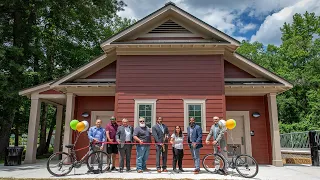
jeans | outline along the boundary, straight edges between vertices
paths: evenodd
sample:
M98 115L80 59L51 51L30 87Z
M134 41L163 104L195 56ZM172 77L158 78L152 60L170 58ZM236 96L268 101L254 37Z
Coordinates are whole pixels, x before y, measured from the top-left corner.
M145 170L146 168L146 162L148 159L149 154L150 150L150 145L137 145L136 148L137 157L136 162L137 170Z
M191 154L195 164L195 169L201 170L200 169L200 148L197 149L192 147L192 145L190 149L191 153Z
M173 170L177 169L176 168L176 165L178 161L178 165L179 169L182 169L182 161L184 154L183 149L177 149L173 147L172 149L173 153Z
M162 157L162 169L166 169L167 167L167 159L168 149L168 145L164 145L164 152L162 146L158 145L156 145L156 167L157 169L161 169L160 163L161 155Z

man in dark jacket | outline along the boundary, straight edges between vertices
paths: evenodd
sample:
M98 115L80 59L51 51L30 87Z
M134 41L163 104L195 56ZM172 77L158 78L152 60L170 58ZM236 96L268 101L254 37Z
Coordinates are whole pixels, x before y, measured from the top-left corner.
M168 172L167 169L167 160L168 148L168 144L164 144L164 143L168 143L169 131L167 127L167 126L162 123L162 117L158 117L157 122L157 124L152 127L152 134L155 140L156 146L156 164L157 172L161 174L160 157L162 154L162 171L164 172Z
M130 162L131 156L132 144L129 144L133 142L133 130L132 126L128 125L128 121L127 119L123 119L122 122L122 126L118 127L116 135L116 139L118 143L118 146L120 154L119 165L120 173L122 173L124 168L124 158L126 158L126 171L129 172L130 170Z
M195 165L194 174L198 174L200 171L200 148L204 147L203 146L202 141L202 128L198 125L195 124L195 120L194 117L191 117L190 120L190 125L187 129L188 141L191 152Z

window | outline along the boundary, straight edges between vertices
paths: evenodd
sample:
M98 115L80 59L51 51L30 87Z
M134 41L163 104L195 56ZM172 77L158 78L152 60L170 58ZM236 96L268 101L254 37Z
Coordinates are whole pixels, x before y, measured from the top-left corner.
M156 122L156 100L154 99L138 99L140 100L135 100L135 114L134 121L135 119L134 125L136 128L139 124L139 122L138 122L140 117L144 117L145 119L146 127L147 125L150 129Z
M185 101L184 99L184 127L185 125L184 131L186 132L189 125L189 121L190 117L194 117L195 119L195 123L201 127L202 127L204 133L205 131L206 133L206 111L205 100L190 100L186 99Z

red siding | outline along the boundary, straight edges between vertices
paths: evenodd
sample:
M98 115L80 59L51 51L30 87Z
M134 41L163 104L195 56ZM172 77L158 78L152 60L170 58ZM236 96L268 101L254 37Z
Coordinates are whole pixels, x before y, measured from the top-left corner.
M115 97L113 96L79 96L75 97L75 108L74 119L78 119L79 121L86 120L90 123L91 119L91 111L114 111L114 107ZM78 142L76 144L76 148L74 149L78 149L87 146L89 141L87 135L87 133L82 133L79 138ZM80 158L84 156L88 149L87 149L82 150L77 152L77 157ZM90 117L84 118L81 116L83 112L88 112ZM74 131L73 137L75 137L76 133Z
M207 129L208 131L212 123L212 117L217 115L225 118L224 76L223 78L223 60L221 56L118 56L117 63L117 67L116 108L117 113L116 115L118 119L126 118L130 120L133 126L134 112L134 99L157 99L157 105L156 116L162 116L166 125L168 126L170 132L174 131L174 126L179 125L184 128L184 112L183 99L206 99L206 105ZM193 167L191 155L187 146L185 148L184 167ZM155 149L152 145L147 167L155 167ZM212 146L205 146L201 151L201 157L212 151ZM168 166L171 167L172 163L172 151L170 145L168 161ZM135 167L135 150L133 148L131 164ZM203 140L206 136L204 134Z
M252 147L252 151L253 157L257 160L259 164L271 164L271 141L270 134L269 117L267 109L268 105L265 97L261 96L244 97L228 96L226 98L226 105L227 111L249 111L250 115L250 129L255 132L255 136L251 136ZM254 118L251 116L253 112L259 112L261 116L257 118Z
M224 63L224 70L225 72L224 77L227 78L255 78L255 77L243 70L236 66L225 60Z
M112 63L103 68L86 78L87 79L106 79L104 78L115 79L116 77L116 63L117 65L116 61Z
M51 89L49 90L38 93L41 94L62 94L64 93Z

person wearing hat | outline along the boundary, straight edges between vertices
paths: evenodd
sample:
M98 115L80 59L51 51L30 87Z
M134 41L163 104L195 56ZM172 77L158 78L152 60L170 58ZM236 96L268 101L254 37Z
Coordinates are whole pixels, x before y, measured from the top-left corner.
M109 122L106 126L106 132L107 142L111 142L113 144L107 144L107 152L110 156L111 154L112 162L112 167L110 170L110 166L108 169L111 171L118 170L115 167L116 156L118 153L118 147L116 139L116 134L118 127L118 123L117 125L116 119L113 115L110 119L110 124Z

